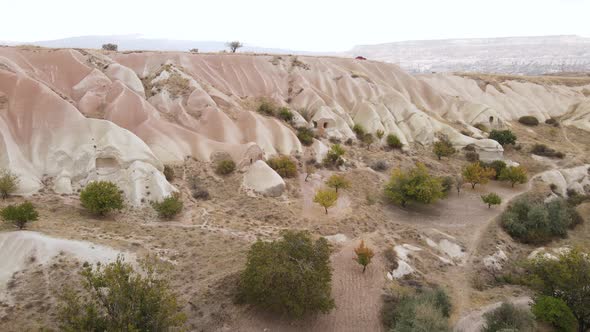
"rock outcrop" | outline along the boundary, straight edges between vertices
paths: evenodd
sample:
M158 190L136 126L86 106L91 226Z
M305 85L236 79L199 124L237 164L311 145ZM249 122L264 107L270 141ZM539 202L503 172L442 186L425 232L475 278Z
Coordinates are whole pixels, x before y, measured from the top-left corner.
M260 160L253 163L248 169L244 176L243 183L244 189L260 194L274 197L279 196L284 192L286 185L284 181L279 174L278 174L269 166L263 161Z

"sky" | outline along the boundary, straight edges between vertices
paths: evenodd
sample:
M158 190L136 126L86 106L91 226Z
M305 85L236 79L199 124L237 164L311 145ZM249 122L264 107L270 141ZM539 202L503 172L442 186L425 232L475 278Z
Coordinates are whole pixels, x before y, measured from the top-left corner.
M87 35L106 35L139 34L148 37L202 41L220 41L239 40L249 45L307 51L347 51L355 45L382 43L409 40L574 34L590 38L590 0L388 0L327 1L323 0L207 0L167 0L163 1L107 0L96 1L72 0L3 0L0 24L0 40L28 42Z

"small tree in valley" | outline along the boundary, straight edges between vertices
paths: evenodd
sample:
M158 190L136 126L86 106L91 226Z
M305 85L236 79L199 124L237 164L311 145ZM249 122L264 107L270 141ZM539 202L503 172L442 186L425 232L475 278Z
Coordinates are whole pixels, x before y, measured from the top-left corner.
M17 190L17 188L19 181L18 176L14 174L8 170L0 170L0 196L4 199L8 198L9 195Z
M21 230L25 227L26 223L32 221L36 221L38 218L38 214L33 205L29 202L25 202L18 205L10 205L0 210L0 216L4 221L13 223L16 226Z
M400 204L405 207L407 203L413 201L426 204L432 203L444 196L442 181L440 178L430 175L425 165L421 163L417 163L416 167L406 173L400 169L394 170L389 182L385 185L385 196L394 203Z
M488 206L490 209L492 205L497 205L501 204L502 201L500 196L495 193L490 193L486 195L482 195L481 198L484 203L488 205Z
M495 170L491 168L482 167L480 163L476 162L468 165L464 168L463 173L463 177L467 183L471 184L473 190L477 184L487 184L491 178L495 175Z
M361 240L361 242L358 247L355 248L354 251L357 257L353 259L359 263L359 264L363 266L363 274L365 271L367 266L371 261L374 255L374 253L372 249L365 245L364 240Z
M338 198L338 195L336 191L327 189L322 189L317 191L316 195L314 197L313 201L324 207L326 215L327 213L328 215L328 208L334 206Z
M338 189L346 189L350 187L350 183L344 176L336 174L332 175L326 182L327 186L335 189L336 193L338 192Z
M528 179L527 172L525 168L521 166L517 166L513 167L507 167L502 170L499 175L497 179L504 181L509 181L513 188L516 183L522 184L526 183Z
M98 215L103 216L114 210L119 210L123 208L123 197L116 184L106 181L96 181L89 184L80 192L80 199L82 206L91 212Z
M452 146L451 142L445 139L446 140L441 140L435 143L434 144L433 150L435 154L438 158L438 160L441 160L441 157L447 157L453 155L456 151L454 147Z

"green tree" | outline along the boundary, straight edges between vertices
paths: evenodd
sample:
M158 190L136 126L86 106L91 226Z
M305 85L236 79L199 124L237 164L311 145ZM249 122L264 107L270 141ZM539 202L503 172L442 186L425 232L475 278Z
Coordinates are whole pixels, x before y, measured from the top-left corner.
M326 186L333 188L337 193L339 189L346 189L350 187L350 183L344 176L336 174L332 175L326 182Z
M325 208L325 213L328 214L328 208L334 206L338 198L338 194L336 191L324 189L322 189L317 191L315 196L314 197L313 201L316 203L320 204L321 206Z
M362 137L362 141L367 147L367 149L370 149L370 147L374 142L374 136L370 133L365 133Z
M504 181L509 181L513 188L516 183L522 184L526 183L528 179L527 172L525 168L521 166L516 166L514 167L508 167L503 169L499 175L497 179Z
M9 195L17 190L18 185L19 181L18 176L14 174L8 170L0 170L0 196L4 199L8 198Z
M474 189L477 184L487 184L492 177L495 176L495 170L491 168L482 167L480 163L476 162L468 165L464 168L463 173L463 177L465 181L472 184L472 189Z
M390 332L442 332L451 331L448 320L451 309L451 304L449 299L445 292L442 289L424 290L415 295L404 295L396 300L397 303L392 314L386 314L391 317L391 321L385 321L390 327Z
M82 206L87 209L92 213L102 216L114 210L119 210L123 208L123 197L116 184L106 181L96 181L89 184L81 191L80 198Z
M561 253L557 259L550 259L542 256L538 256L531 261L528 268L530 274L529 285L542 295L554 297L560 299L567 304L578 323L578 331L583 332L590 328L590 261L589 254L585 253L575 247L574 249Z
M389 182L385 185L385 196L394 203L400 204L405 207L407 203L412 201L427 204L434 202L440 198L444 197L443 187L441 179L430 175L425 165L421 163L417 163L416 167L407 172L398 169L394 170Z
M26 223L32 221L36 221L39 216L32 203L27 201L18 205L10 205L0 210L0 216L4 221L13 223L16 226L21 230L25 227Z
M131 264L125 262L119 256L116 261L107 265L87 266L81 272L85 294L79 295L71 289L64 290L58 316L61 331L167 331L174 327L182 327L186 319L177 302L177 296L171 292L166 279L157 277L154 265L144 261L142 273L135 272Z
M160 218L169 219L175 216L181 212L183 208L183 203L180 193L176 192L171 195L165 198L160 202L152 202L152 206L156 211L160 217Z
M482 195L481 198L484 203L488 205L488 206L490 209L492 205L497 205L501 204L502 200L500 196L495 193L490 193L486 195Z
M507 145L508 144L515 144L517 139L517 137L509 130L492 130L489 135L489 138L496 141L503 146Z
M354 251L357 257L355 259L359 264L363 266L363 274L365 271L367 266L371 261L374 255L374 253L372 249L365 245L364 240L361 240L361 242L358 247L355 248Z
M401 142L401 140L394 134L388 134L386 138L387 144L390 148L395 149L401 149L403 145Z
M526 309L519 308L510 303L504 302L501 306L494 310L484 314L485 323L482 332L518 331L521 332L531 332L535 331L535 323L533 315Z
M445 140L441 140L439 141L434 143L433 151L438 158L438 160L441 160L441 157L447 157L453 155L456 151L455 149L450 142L451 141Z
M282 239L269 242L259 240L252 245L248 253L245 270L241 273L238 288L238 299L242 302L254 305L266 310L295 317L301 317L308 314L320 313L326 313L335 307L334 301L331 295L331 282L332 276L330 262L330 251L328 243L324 238L313 241L308 231L287 231L282 234Z
M280 156L274 157L268 160L268 165L279 174L282 178L291 178L297 176L297 166L293 160L288 156L282 155L284 156Z
M239 41L232 41L226 43L226 46L230 49L231 53L235 53L239 48L243 47L243 44Z
M559 332L566 332L575 331L577 326L576 319L567 304L562 300L554 297L542 295L536 298L534 303L531 309L537 320L543 321L549 323Z
M301 127L297 128L297 136L303 146L310 146L313 144L314 134L313 130L309 128L304 127Z

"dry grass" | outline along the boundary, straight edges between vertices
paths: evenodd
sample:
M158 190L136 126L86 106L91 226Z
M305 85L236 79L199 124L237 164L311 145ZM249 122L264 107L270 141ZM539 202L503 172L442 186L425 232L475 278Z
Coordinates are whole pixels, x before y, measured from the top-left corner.
M532 83L542 85L564 85L570 87L582 86L590 84L590 77L586 76L524 76L516 75L494 74L464 73L458 72L460 73L455 73L455 75L475 80L481 82L480 87L484 87L488 84L492 85L497 88L501 93L502 89L498 89L499 84L510 81L514 81L524 83Z

